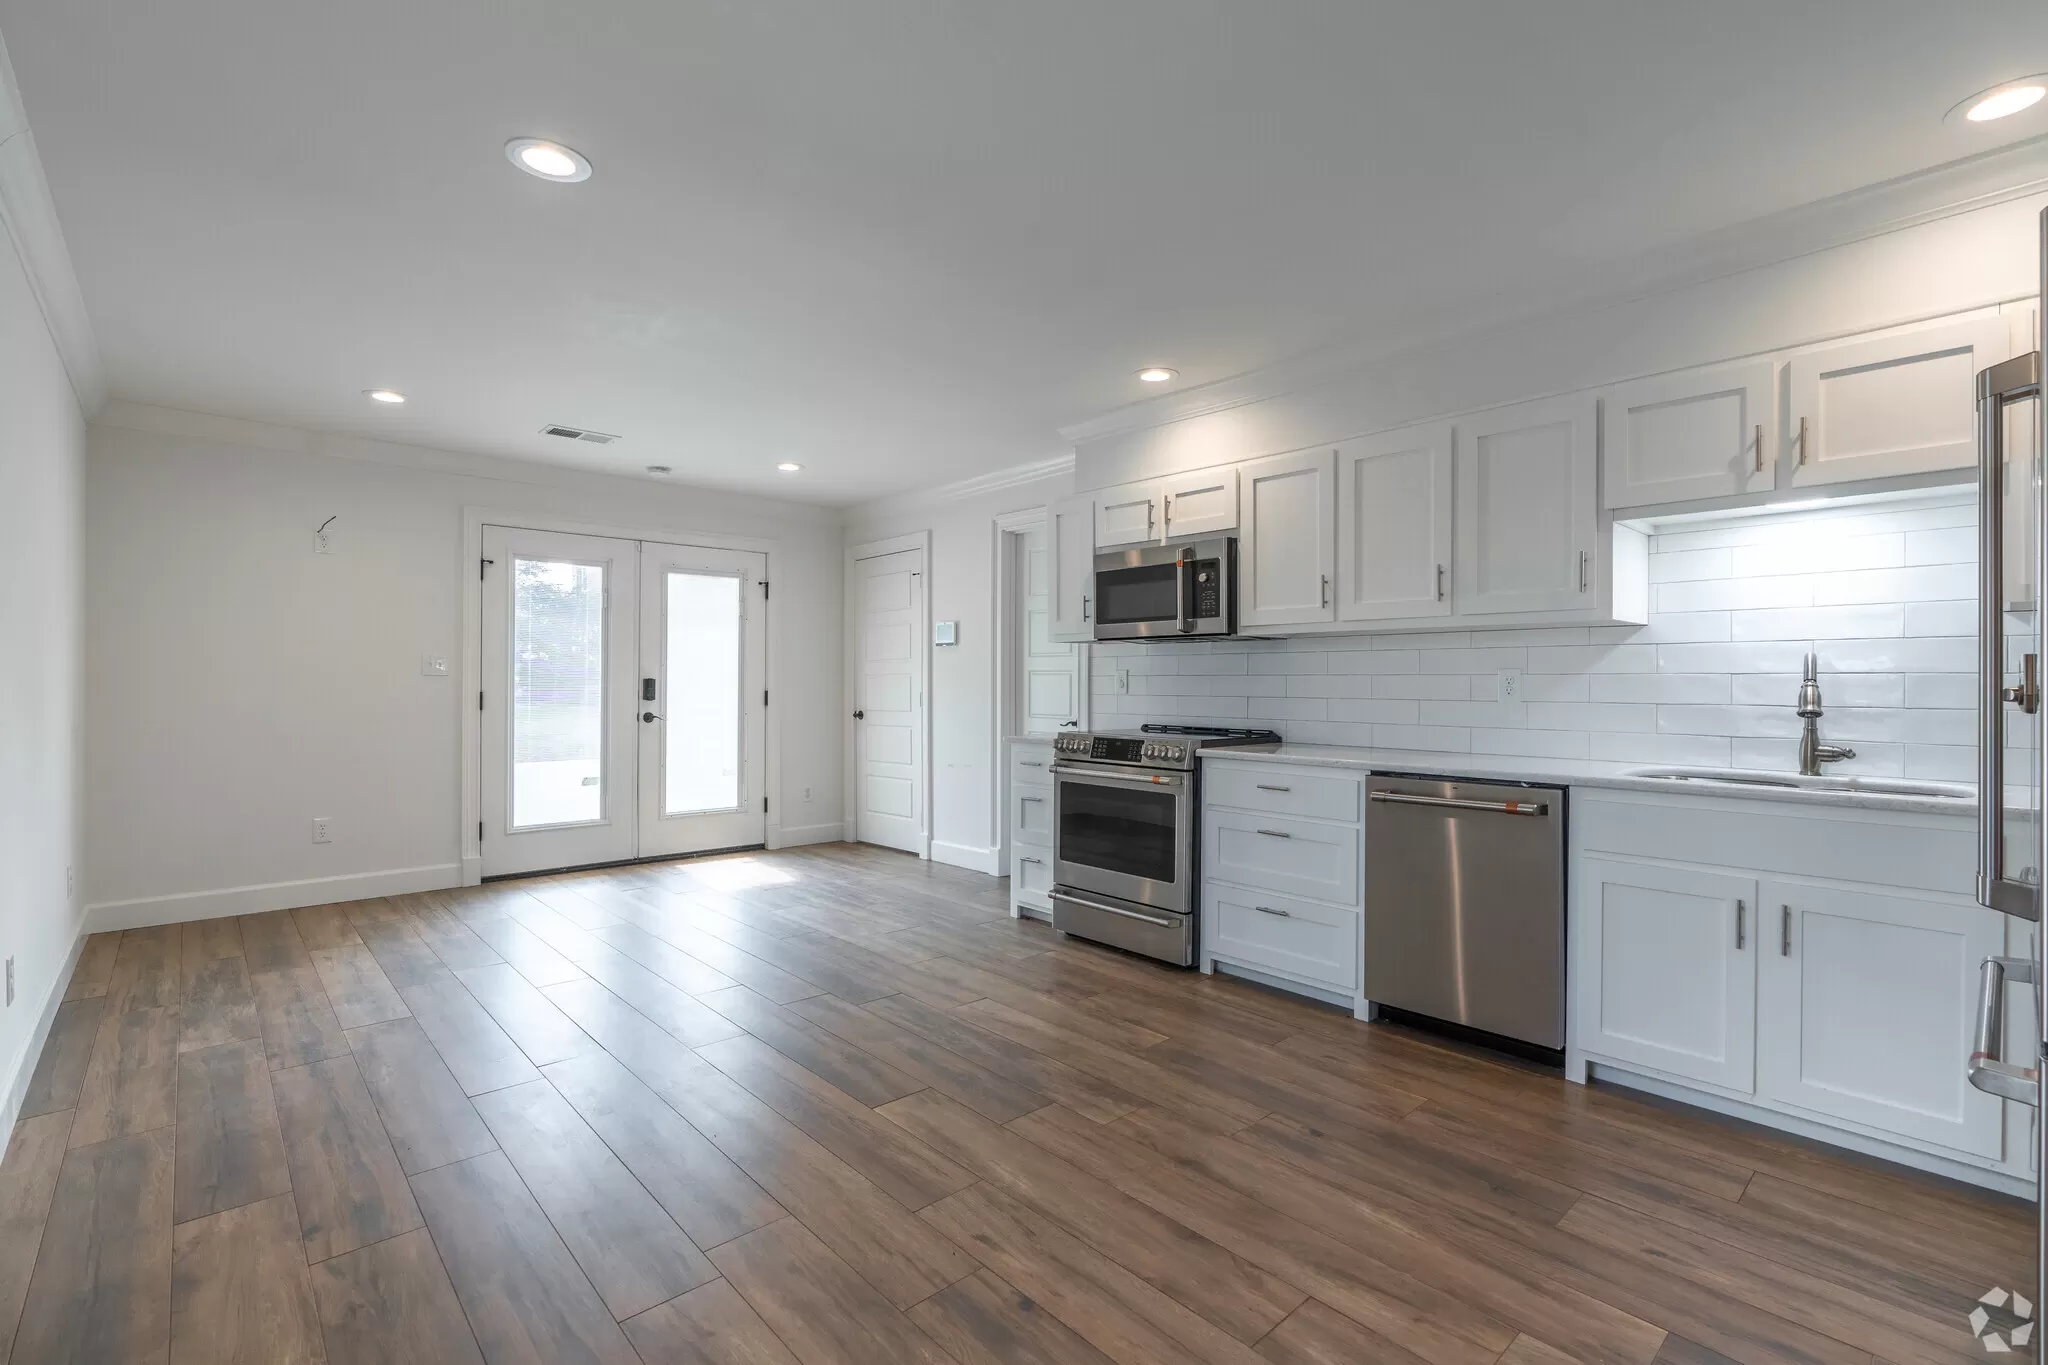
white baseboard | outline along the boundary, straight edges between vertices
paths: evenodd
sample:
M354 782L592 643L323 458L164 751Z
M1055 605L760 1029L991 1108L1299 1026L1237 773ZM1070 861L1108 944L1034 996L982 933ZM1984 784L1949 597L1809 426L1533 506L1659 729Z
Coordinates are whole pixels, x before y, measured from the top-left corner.
M464 855L461 860L461 886L468 887L478 886L482 883L483 869L483 861L480 855Z
M1001 875L1000 852L995 848L933 841L930 846L930 860L992 875Z
M253 885L100 903L85 907L85 928L88 933L102 932L418 892L461 886L465 868L459 863L385 870L323 878Z
M802 826L785 826L770 828L767 833L767 845L771 850L812 844L842 841L844 828L840 822Z
M11 1133L16 1122L37 1062L40 1058L54 1023L54 1019L81 955L86 933L82 930L77 936L43 1003L38 1021L21 1053L14 1061L4 1089L0 1096L0 1131Z

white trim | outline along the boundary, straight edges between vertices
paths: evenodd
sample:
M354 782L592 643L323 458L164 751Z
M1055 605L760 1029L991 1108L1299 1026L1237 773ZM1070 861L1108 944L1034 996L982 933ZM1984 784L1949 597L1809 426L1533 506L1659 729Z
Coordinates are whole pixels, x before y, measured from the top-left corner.
M4 44L0 40L0 232L8 238L24 272L82 412L90 418L107 398L104 366L50 190L19 93L19 87Z
M1039 528L1050 534L1050 505L999 514L993 520L993 605L992 694L995 700L990 748L994 798L993 831L999 869L1008 867L1010 836L1010 776L1005 745L1023 733L1015 669L1018 627L1015 608L1018 592L1016 553L1010 538ZM1076 725L1084 730L1090 726L1092 699L1090 645L1077 642Z
M1078 445L1280 397L1396 358L1458 347L1474 339L1664 294L2024 198L2048 189L2048 139L2036 139L1940 165L1704 234L1678 245L1628 259L1606 261L1571 280L1536 282L1521 298L1504 298L1477 324L1464 313L1422 319L1395 345L1379 342L1339 345L1124 406L1057 429L1061 437Z
M767 835L767 847L771 850L781 849L813 844L840 842L843 836L842 824L837 822L803 826L781 827L770 825Z
M933 841L930 846L930 857L932 861L996 876L1002 875L998 848Z
M921 597L918 656L922 744L918 778L920 815L917 857L932 859L933 722L934 702L931 692L932 576L932 531L927 529L877 540L851 544L846 547L843 564L843 757L844 841L858 842L858 786L856 733L852 713L857 707L858 650L859 646L856 563L861 560L911 550L922 551L924 587Z
M481 660L482 580L476 571L483 557L483 529L486 524L523 529L760 552L767 556L767 576L772 586L780 543L774 540L663 527L595 523L549 514L470 505L463 508L461 680L463 698L480 691L483 676ZM482 815L481 782L481 726L477 708L460 705L460 885L478 885L482 875L482 847L477 831ZM780 764L782 711L773 704L772 696L787 689L778 672L783 614L775 611L771 585L767 619L767 685L771 695L762 760L771 823L783 805Z
M938 487L885 495L847 509L846 520L854 525L887 512L892 514L969 499L1073 473L1076 455L1070 451L1051 458L1014 465Z
M97 933L380 897L447 888L460 884L461 864L448 863L189 892L164 896L96 903L85 907L85 931Z
M1631 1089L1878 1158L1908 1167L2032 1200L2036 1194L2035 1182L1992 1169L1946 1158L1777 1110L1746 1103L1666 1080L1605 1061L1586 1059L1593 1080Z
M0 1090L0 1132L12 1132L25 1099L28 1085L33 1078L35 1068L47 1044L48 1037L81 955L88 933L81 929L47 992L36 1025L30 1034L21 1053L14 1060L4 1090Z
M1355 997L1348 993L1291 980L1226 959L1213 959L1212 965L1215 972L1230 977L1241 979L1266 988L1301 997L1350 1012L1355 1009Z

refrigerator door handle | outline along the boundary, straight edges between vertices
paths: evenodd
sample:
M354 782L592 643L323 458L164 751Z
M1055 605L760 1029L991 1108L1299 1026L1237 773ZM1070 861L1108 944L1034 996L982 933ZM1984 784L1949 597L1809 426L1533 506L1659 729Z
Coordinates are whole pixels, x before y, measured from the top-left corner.
M1978 902L1988 907L2029 921L2041 918L2039 887L2006 876L2004 781L2005 710L2009 698L2005 685L2004 595L2005 411L2008 405L2041 395L2042 354L2036 350L1985 369L1978 374L1979 527L1980 683ZM2032 699L2023 694L2011 700L2022 705Z
M1968 1065L1968 1082L1979 1091L2036 1108L2039 1103L2037 1068L2020 1066L2002 1059L2005 987L2008 981L2033 983L2037 974L2033 960L1992 955L1982 963L1976 1037Z

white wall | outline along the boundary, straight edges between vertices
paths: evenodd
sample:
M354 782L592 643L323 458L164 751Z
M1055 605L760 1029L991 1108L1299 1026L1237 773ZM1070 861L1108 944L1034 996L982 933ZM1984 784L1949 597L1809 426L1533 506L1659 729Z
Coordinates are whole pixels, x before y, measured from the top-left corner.
M0 1012L0 1126L11 1125L49 1009L61 993L79 928L67 880L77 858L78 680L80 613L79 518L85 431L76 397L12 243L0 228L0 408L6 427L0 438L0 639L0 953L16 962L15 1003Z
M464 507L480 507L689 536L691 532L771 539L771 838L784 843L839 835L840 536L831 510L117 405L91 428L85 493L87 732L85 893L93 926L158 922L270 905L315 903L415 885L453 885L459 870L459 725L473 698L452 662L450 677L421 676L423 652L462 658L462 594L476 579L462 544ZM313 531L332 515L333 553L313 554ZM313 816L332 817L333 843L310 843Z
M936 860L994 871L1001 837L997 815L999 746L995 641L997 517L1042 506L1068 493L1072 477L1065 470L993 490L957 495L946 492L892 499L862 506L848 513L845 536L848 546L920 531L931 532L930 596L933 621L959 621L959 644L931 650L932 855Z
M1827 772L1975 781L1976 500L1951 493L1916 505L1880 504L1675 525L1651 539L1652 612L1647 626L1476 631L1096 646L1093 670L1097 722L1127 729L1148 721L1270 727L1294 742L1795 771L1800 721L1794 712L1801 658L1818 653L1825 710L1821 738L1855 747L1856 759L1828 766ZM1498 699L1499 671L1521 670L1521 700Z

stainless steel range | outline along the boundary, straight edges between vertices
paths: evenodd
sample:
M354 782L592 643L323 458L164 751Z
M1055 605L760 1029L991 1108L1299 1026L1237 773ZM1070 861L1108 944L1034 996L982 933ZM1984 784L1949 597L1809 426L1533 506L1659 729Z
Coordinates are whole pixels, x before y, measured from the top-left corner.
M1186 967L1195 963L1197 942L1200 749L1219 746L1278 746L1282 736L1270 731L1146 724L1141 730L1062 734L1055 740L1053 928Z

